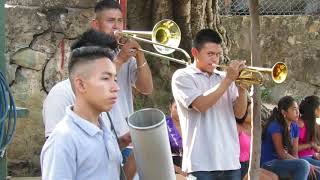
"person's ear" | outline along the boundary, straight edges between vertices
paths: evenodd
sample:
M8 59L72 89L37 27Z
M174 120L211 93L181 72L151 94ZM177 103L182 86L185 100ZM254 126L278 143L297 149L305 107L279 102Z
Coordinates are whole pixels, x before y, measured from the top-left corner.
M96 29L94 30L98 30L98 21L95 19L94 18L91 22L91 28Z
M192 56L194 57L194 61L198 61L199 50L193 47L191 50Z
M287 116L287 112L283 110L281 110L281 113L285 119Z
M84 93L86 90L86 85L84 79L80 76L78 76L74 78L74 82L76 90L80 93Z
M196 48L192 47L191 51L192 55L192 56L196 58L197 57L199 52Z
M315 109L315 113L314 111L316 118L320 118L320 106L319 106Z

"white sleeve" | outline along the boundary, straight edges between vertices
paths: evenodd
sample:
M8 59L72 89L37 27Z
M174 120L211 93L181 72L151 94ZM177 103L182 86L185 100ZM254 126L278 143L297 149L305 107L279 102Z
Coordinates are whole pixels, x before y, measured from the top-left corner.
M44 125L45 127L45 136L48 137L55 127L57 123L61 121L65 115L66 107L74 104L74 95L72 89L68 87L58 86L56 88L52 88L45 100L44 100L42 113Z
M180 102L185 108L191 108L190 106L196 98L203 94L203 92L197 87L195 82L191 75L187 74L186 72L180 71L179 70L175 72L172 78L172 92L175 99L176 100Z
M69 134L69 136L54 134L58 136L49 138L45 144L42 150L40 159L41 163L42 179L45 180L74 180L76 177L76 149Z
M137 65L136 60L137 59L133 58L129 61L129 74L130 82L133 87L135 87L135 85L137 78Z
M232 103L235 103L236 99L239 97L238 88L234 82L229 86L229 93L231 97Z

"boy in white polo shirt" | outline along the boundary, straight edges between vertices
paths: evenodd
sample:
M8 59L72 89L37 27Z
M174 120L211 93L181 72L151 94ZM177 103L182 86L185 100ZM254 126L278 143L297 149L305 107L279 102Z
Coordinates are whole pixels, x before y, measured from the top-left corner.
M119 179L122 156L116 139L110 129L100 117L100 113L110 111L117 98L119 87L116 82L116 66L111 62L112 54L105 48L91 46L74 49L72 52L68 68L71 85L75 95L75 104L66 108L66 114L62 121L59 122L47 140L43 147L41 154L41 159L42 179L47 180L69 179L76 180L82 180ZM128 145L131 140L129 140L124 146Z
M182 170L188 173L188 179L197 178L197 180L227 179L240 180L241 176L239 158L239 144L235 117L242 117L246 111L247 97L246 90L235 85L234 81L238 78L240 70L244 65L245 61L232 61L229 66L226 72L217 71L215 65L219 64L219 58L222 53L221 43L222 41L218 33L210 29L203 29L197 33L193 42L192 54L194 57L194 63L186 68L180 69L175 72L172 78L172 90L176 102L182 130L183 148L184 150L183 155Z

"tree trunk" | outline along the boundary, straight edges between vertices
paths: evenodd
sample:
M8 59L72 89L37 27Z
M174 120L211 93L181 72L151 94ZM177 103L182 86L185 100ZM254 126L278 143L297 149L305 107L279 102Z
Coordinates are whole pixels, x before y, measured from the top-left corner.
M182 47L189 52L189 51L191 48L192 41L191 22L190 24L191 18L190 12L191 10L191 0L175 0L174 3L174 7L176 7L176 10L174 11L173 12L175 22L179 25L181 32L183 32L183 36L181 42Z
M260 159L261 147L261 91L259 86L255 84L254 88L253 101L254 105L253 112L253 124L252 129L251 150L249 170L249 180L258 180L259 178ZM251 17L251 64L257 67L261 67L260 45L259 40L260 30L259 13L258 8L259 10L259 5L258 0L249 0L249 6Z

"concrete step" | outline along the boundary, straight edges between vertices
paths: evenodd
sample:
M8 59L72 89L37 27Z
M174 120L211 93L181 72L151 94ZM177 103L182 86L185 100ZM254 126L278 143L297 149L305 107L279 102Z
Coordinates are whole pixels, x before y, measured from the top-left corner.
M8 180L41 180L41 177L9 177Z

